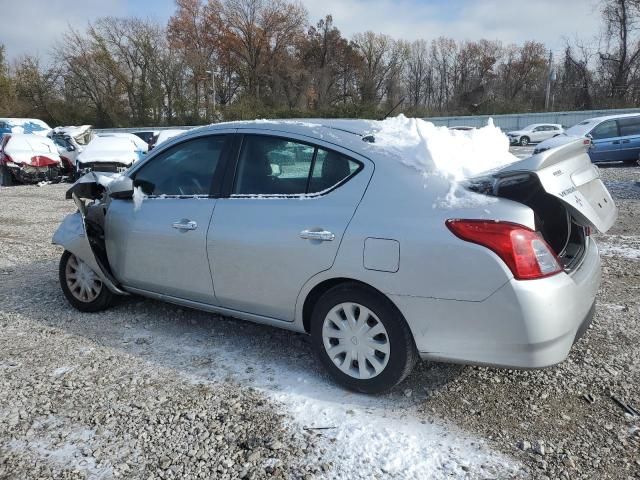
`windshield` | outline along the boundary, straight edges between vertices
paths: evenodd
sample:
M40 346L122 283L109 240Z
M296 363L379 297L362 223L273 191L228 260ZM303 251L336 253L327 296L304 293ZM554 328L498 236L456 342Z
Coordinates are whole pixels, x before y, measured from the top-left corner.
M584 136L599 122L596 120L586 120L575 125L564 131L564 133L569 136Z

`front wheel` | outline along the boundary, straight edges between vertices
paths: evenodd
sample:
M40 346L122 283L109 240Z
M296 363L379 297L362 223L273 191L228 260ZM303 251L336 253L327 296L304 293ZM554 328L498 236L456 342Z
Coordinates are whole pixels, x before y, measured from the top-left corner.
M319 299L312 314L311 325L312 344L318 358L334 379L343 386L354 391L371 394L380 393L390 389L406 378L419 358L412 335L403 317L394 305L381 294L356 284L344 284L331 289Z
M521 146L527 146L529 144L530 140L528 137L524 136L522 138L521 136L520 142L519 142Z
M13 178L11 173L9 167L3 164L0 164L0 186L9 186L13 185Z
M59 266L59 277L61 286L64 294L69 303L77 309L84 312L96 312L106 309L113 304L114 299L114 295L104 284L95 272L84 262L69 251L65 251L62 255Z

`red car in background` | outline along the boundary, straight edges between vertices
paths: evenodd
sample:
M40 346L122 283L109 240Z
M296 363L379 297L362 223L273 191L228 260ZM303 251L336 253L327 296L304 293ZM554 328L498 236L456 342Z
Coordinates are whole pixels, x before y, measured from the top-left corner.
M36 183L41 181L54 180L59 178L63 168L57 147L50 138L32 134L9 133L3 135L0 141L0 185L7 186L16 183Z

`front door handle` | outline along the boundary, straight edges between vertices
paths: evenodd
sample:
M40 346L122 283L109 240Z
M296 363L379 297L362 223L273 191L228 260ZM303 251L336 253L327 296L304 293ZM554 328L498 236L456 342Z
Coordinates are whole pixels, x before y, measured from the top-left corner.
M620 144L620 141L618 140L614 140L616 141L612 141L612 144Z
M621 143L630 143L631 140L627 139L626 140L622 140Z
M194 230L198 228L197 222L183 219L179 221L172 223L172 227L176 229L183 230Z
M322 230L316 231L306 229L300 232L300 238L309 240L328 241L332 241L335 239L335 235L331 231Z

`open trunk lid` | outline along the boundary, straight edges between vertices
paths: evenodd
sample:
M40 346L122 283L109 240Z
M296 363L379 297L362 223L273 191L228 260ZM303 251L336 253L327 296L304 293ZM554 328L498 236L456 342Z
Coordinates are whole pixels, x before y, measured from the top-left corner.
M519 174L535 174L546 192L562 201L579 224L595 228L603 233L609 230L615 222L618 213L617 208L609 192L601 180L598 168L593 165L587 152L588 146L580 139L535 155L502 168L491 172L493 178L497 180L494 184L494 193L497 193L497 189L511 178L517 178Z

